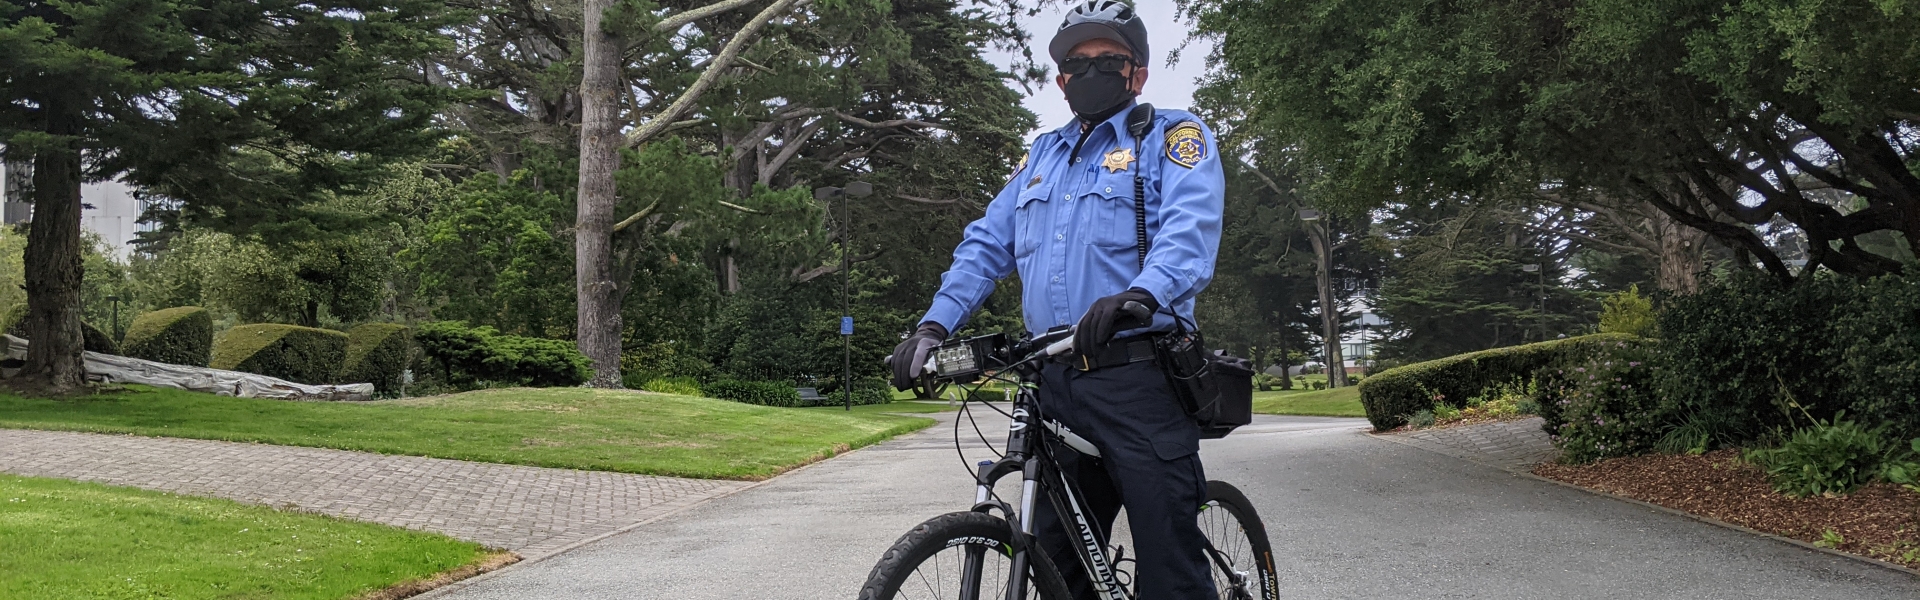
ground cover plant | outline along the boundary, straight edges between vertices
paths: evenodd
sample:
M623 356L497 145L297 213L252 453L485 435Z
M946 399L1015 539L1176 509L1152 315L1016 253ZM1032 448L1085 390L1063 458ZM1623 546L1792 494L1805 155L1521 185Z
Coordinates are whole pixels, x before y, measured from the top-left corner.
M1539 414L1540 406L1537 401L1537 390L1533 384L1516 382L1493 387L1481 395L1469 398L1463 407L1457 408L1444 403L1436 403L1432 409L1419 411L1408 417L1406 428L1419 429L1440 426L1462 425L1521 419Z
M1311 390L1300 388L1293 390L1280 390L1254 393L1253 412L1264 414L1342 417L1364 417L1365 413L1360 401L1359 388L1350 386L1342 388Z
M4 476L0 478L0 598L35 598L335 600L350 598L485 562L498 563L497 552L440 535L211 499L56 479Z
M430 397L355 403L299 402L224 397L183 391L130 386L124 389L71 400L52 400L0 394L0 427L101 432L269 443L513 464L705 478L756 479L931 425L930 419L863 412L852 414L756 406L713 399L616 390L504 388Z

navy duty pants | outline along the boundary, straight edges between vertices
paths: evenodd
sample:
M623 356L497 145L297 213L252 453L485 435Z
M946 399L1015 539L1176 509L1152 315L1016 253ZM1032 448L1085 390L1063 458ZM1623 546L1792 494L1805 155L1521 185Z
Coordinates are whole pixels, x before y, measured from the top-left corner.
M1184 413L1158 364L1146 361L1083 372L1055 362L1045 367L1039 394L1042 416L1058 421L1096 446L1103 457L1085 457L1061 444L1054 451L1063 471L1077 483L1104 538L1122 506L1126 509L1136 548L1130 548L1138 600L1215 600L1202 534L1197 524L1198 509L1205 500L1205 476L1198 455L1199 429ZM1034 524L1042 548L1065 575L1076 600L1097 598L1077 556L1078 533L1057 514L1049 501L1036 502Z

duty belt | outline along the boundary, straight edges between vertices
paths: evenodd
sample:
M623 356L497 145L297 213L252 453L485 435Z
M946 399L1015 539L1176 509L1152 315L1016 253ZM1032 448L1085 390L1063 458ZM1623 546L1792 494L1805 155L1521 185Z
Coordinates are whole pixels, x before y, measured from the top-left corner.
M1090 371L1102 368L1152 360L1155 358L1154 340L1160 336L1156 334L1148 334L1129 338L1115 340L1090 353L1077 352L1066 357L1065 362L1073 368L1083 371Z

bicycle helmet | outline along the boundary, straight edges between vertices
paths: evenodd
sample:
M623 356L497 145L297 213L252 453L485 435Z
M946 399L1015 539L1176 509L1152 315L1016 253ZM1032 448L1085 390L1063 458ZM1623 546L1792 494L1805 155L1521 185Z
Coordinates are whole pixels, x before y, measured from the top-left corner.
M1137 63L1144 65L1150 61L1147 30L1144 23L1130 2L1119 0L1090 0L1069 11L1050 43L1050 54L1056 64L1064 60L1071 49L1081 43L1093 39L1110 39L1128 47Z

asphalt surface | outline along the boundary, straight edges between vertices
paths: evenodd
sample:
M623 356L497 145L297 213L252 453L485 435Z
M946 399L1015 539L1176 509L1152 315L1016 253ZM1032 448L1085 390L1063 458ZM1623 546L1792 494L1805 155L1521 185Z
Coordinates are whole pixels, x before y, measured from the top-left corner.
M1274 545L1283 598L1455 598L1920 599L1920 578L1581 492L1363 434L1364 420L1272 416L1202 448L1209 478L1236 483L1257 504ZM425 596L438 599L852 599L884 549L915 524L938 514L963 509L971 502L970 475L954 451L953 428L944 425L795 472L614 537ZM999 445L1005 420L980 420L988 439ZM978 440L962 440L972 461L985 454Z

